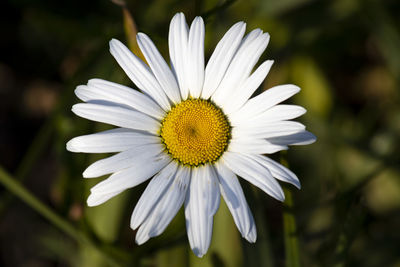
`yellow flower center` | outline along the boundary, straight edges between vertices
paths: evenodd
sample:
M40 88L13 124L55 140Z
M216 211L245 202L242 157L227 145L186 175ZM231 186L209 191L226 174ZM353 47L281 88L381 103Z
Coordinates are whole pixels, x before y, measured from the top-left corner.
M173 107L167 114L161 123L160 136L169 154L176 160L185 165L196 166L202 164L215 162L222 154L226 150L230 137L230 125L222 110L209 101L200 99L188 99Z

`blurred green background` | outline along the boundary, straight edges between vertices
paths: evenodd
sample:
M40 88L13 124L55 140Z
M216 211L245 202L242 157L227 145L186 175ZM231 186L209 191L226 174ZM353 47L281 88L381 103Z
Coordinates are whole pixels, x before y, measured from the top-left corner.
M125 8L108 0L94 1L2 0L0 4L0 215L0 266L227 266L300 266L290 260L285 252L283 212L293 214L298 227L293 236L298 241L300 265L309 266L400 266L400 103L399 99L400 65L400 0L344 0L326 1L306 0L188 1L172 0L128 1ZM242 183L257 225L258 239L256 244L249 244L241 238L224 203L215 217L212 244L206 256L200 260L193 255L188 244L182 210L164 234L139 247L134 242L135 233L129 228L129 218L145 184L130 190L98 207L88 208L85 203L90 187L100 179L82 179L81 173L88 164L106 155L73 154L65 150L65 143L73 137L102 130L108 126L87 121L72 114L70 106L80 101L72 94L76 86L96 77L133 86L108 51L108 41L115 37L126 43L131 40L124 29L130 11L138 29L151 37L164 56L168 58L168 23L176 12L183 11L189 22L197 15L203 15L206 22L206 59L210 56L217 42L231 25L240 20L247 22L248 30L259 28L271 34L271 41L261 60L275 59L274 66L260 91L281 83L295 83L303 90L290 101L305 107L309 112L299 119L319 138L315 144L303 147L293 147L287 154L289 165L302 181L302 190L289 187L293 195L293 206L288 208L246 183Z

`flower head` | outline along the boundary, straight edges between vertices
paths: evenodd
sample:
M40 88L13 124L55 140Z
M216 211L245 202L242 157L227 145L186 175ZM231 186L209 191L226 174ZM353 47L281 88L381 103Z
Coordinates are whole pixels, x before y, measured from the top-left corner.
M75 93L84 103L73 105L72 112L87 119L114 125L118 128L93 134L77 137L67 143L67 149L74 152L97 153L119 152L112 156L95 162L84 171L83 177L90 178L111 174L108 178L93 187L87 202L89 206L99 205L125 190L152 178L135 207L131 219L131 229L137 229L136 242L141 244L163 232L180 208L184 205L188 238L191 248L199 258L206 253L211 241L213 217L218 208L221 194L225 200L240 233L250 242L256 242L256 228L237 176L248 181L276 199L284 201L284 194L276 179L290 183L300 188L299 180L293 172L264 155L288 149L288 145L303 145L315 142L315 136L305 130L305 125L290 120L305 114L305 109L294 105L278 104L300 91L296 85L283 85L274 87L254 97L250 98L266 77L273 62L269 60L265 61L252 73L254 67L268 44L269 34L256 29L244 36L246 25L241 21L232 26L219 42L206 66L204 62L204 24L201 17L196 17L189 28L183 14L179 12L171 21L169 35L170 68L148 36L140 32L137 36L138 44L148 63L144 63L119 41L114 39L110 41L110 52L140 91L122 85L99 79L92 79L85 85L78 86Z

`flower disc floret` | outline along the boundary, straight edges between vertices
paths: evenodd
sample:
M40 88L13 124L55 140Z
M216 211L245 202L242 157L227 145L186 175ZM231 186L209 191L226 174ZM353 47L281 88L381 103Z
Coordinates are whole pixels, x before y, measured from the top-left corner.
M160 136L169 154L176 160L185 165L196 166L203 164L215 162L222 154L226 150L230 137L230 126L228 121L221 109L208 100L196 99L188 99L173 107L163 120L161 125Z

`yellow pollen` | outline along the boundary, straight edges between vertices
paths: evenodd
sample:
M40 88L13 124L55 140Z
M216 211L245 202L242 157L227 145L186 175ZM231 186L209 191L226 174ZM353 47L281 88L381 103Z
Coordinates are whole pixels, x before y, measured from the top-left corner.
M161 123L160 136L169 154L176 160L185 165L196 166L202 164L215 162L222 154L226 150L230 137L230 126L228 121L220 108L219 108L209 101L200 99L188 99L173 107L167 114Z

